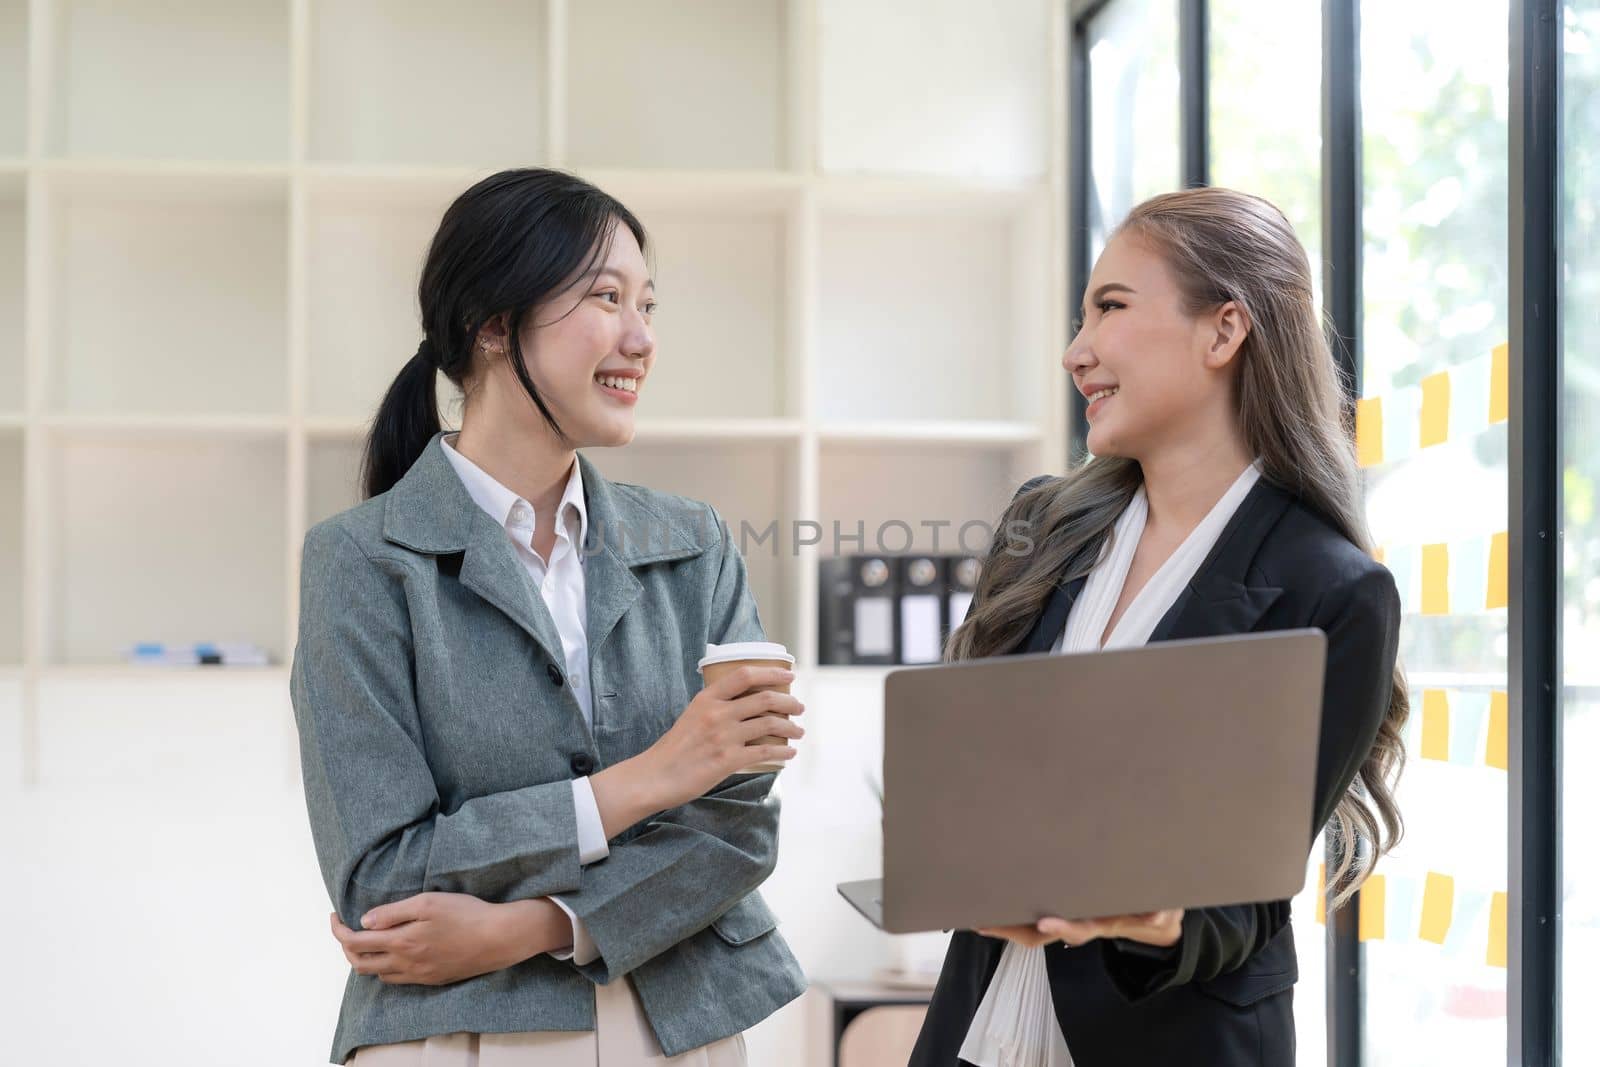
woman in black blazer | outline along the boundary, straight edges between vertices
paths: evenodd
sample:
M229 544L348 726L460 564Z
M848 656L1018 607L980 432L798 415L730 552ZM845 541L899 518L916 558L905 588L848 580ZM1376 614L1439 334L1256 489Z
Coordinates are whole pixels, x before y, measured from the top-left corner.
M1094 647L1143 610L1150 619L1149 641L1316 626L1328 634L1328 656L1310 843L1325 827L1338 857L1328 877L1330 904L1343 904L1401 832L1392 788L1403 759L1400 734L1409 706L1396 658L1400 608L1392 576L1371 557L1354 454L1342 417L1337 368L1322 332L1306 256L1283 214L1258 197L1207 187L1159 196L1136 207L1107 244L1087 287L1084 318L1062 362L1090 403L1088 445L1094 458L1062 478L1036 478L1023 486L1001 520L970 614L949 642L952 660L1057 649L1095 570L1116 554L1113 530L1133 530L1120 556L1120 590L1101 584ZM965 1064L990 1013L983 1001L1009 943L1043 952L1059 1052L1029 1060L1002 1033L978 1054L979 1067L1058 1067L1062 1039L1075 1067L1141 1067L1145 1065L1291 1065L1296 1057L1291 993L1297 974L1288 900L1073 921L1051 916L1034 925L959 932L954 937L910 1065L940 1067ZM1172 602L1139 601L1209 526L1209 547L1181 588L1166 574ZM1015 549L1019 530L1027 530L1031 551ZM1134 507L1143 520L1124 525Z

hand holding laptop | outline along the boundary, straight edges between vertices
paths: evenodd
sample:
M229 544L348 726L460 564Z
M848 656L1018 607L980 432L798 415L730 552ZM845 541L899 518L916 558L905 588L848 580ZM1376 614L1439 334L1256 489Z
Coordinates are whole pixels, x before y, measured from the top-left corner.
M1036 924L981 928L977 932L985 936L1015 942L1027 948L1036 948L1059 940L1072 947L1078 947L1101 938L1121 938L1161 947L1169 947L1179 941L1184 910L1177 909L1085 920L1069 920L1053 917L1041 918Z

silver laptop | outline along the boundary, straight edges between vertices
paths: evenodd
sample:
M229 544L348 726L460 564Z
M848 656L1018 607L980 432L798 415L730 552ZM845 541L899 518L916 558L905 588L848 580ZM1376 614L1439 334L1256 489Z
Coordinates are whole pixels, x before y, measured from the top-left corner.
M895 933L1029 923L1047 915L1080 918L1289 898L1304 886L1309 852L1326 646L1322 630L1306 629L1177 641L1092 653L1019 655L892 671L885 680L883 878L840 884L839 891L875 925Z

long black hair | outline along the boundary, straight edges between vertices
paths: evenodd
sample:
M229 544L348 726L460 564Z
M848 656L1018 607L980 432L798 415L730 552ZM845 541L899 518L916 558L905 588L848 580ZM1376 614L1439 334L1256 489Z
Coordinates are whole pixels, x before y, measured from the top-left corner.
M512 169L485 178L461 194L446 211L429 248L418 289L423 339L414 356L402 367L380 403L367 440L362 471L363 495L366 499L388 490L405 474L440 428L435 385L437 373L464 388L478 331L496 316L507 315L510 363L521 384L557 437L567 439L523 366L520 329L536 308L602 259L617 225L627 226L644 252L648 238L639 220L617 200L579 177L549 169Z

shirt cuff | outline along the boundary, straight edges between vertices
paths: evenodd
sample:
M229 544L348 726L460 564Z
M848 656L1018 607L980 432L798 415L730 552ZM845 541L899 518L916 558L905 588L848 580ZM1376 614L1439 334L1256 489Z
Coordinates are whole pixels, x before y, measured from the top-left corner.
M585 776L573 779L572 786L576 814L577 836L580 864L586 866L608 857L609 849L602 820L589 778Z
M571 923L572 931L571 945L564 949L551 950L548 954L556 959L565 961L569 960L579 966L586 965L599 958L599 952L587 932L585 925L559 897L552 896L547 898L557 905L567 916Z

